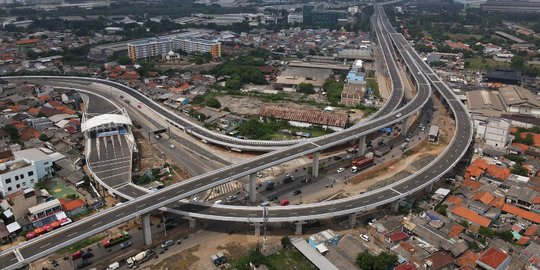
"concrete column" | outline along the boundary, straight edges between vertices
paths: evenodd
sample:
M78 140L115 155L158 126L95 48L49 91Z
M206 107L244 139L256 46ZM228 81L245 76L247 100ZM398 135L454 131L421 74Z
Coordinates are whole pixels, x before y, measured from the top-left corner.
M257 222L250 225L253 226L254 226L255 230L255 236L259 236L261 235L261 231L262 223Z
M354 214L349 215L349 222L350 228L354 228L356 226L357 218L357 213L352 213Z
M401 134L407 135L407 133L409 129L409 125L410 119L412 117L407 117L402 120L402 129Z
M302 225L308 223L304 221L299 221L295 223L296 228L295 230L295 234L298 235L302 234Z
M428 193L433 191L433 183L431 183L425 187L425 191L428 192Z
M312 175L314 178L318 177L319 173L319 157L320 153L319 152L315 152L314 154L313 152L313 160L312 171Z
M249 196L251 204L256 202L256 175L254 174L250 174L249 177Z
M195 228L197 223L195 218L189 217L182 217L185 219L189 221L189 225L190 229L194 229Z
M391 210L394 212L398 212L399 208L399 206L400 200L398 200L391 203Z
M366 147L365 136L363 136L359 138L358 151L358 156L363 156L365 153Z
M143 230L145 246L146 245L148 246L152 244L152 237L150 219L150 215L148 214L142 216L143 222Z

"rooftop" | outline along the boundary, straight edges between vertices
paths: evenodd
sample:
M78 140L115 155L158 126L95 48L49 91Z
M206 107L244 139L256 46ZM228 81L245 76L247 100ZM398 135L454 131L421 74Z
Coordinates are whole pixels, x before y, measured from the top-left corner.
M260 109L259 115L265 117L273 117L277 119L282 119L291 121L295 121L314 124L326 126L331 126L345 128L348 122L348 116L344 114L335 113L327 112L316 110L300 109L294 108L288 108L276 106L270 106L266 105Z
M497 269L509 256L507 253L499 249L495 248L491 248L484 252L480 257L477 261L477 262L486 264L487 265L495 269Z
M491 223L491 220L482 216L479 215L475 212L462 206L456 205L449 211L453 214L454 214L471 222L488 228Z

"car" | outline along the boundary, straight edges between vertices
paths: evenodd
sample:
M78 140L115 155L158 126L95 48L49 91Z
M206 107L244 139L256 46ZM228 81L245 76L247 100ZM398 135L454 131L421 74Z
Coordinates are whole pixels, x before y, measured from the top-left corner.
M194 201L198 201L201 199L197 196L194 197L190 200Z
M162 137L158 134L156 136L155 134L155 139L158 140Z
M83 253L80 249L79 251L77 251L73 253L70 255L73 260L77 259L81 257Z
M297 190L293 191L292 195L295 196L296 196L302 193L302 191L300 190Z
M337 173L341 173L345 171L345 168L341 167L337 169Z
M227 201L231 201L237 198L236 197L235 195L231 195L227 197Z
M265 201L261 203L260 204L261 207L266 207L270 205L272 203L269 201Z
M350 159L353 157L352 154L348 154L350 155L346 155L348 156L345 158Z
M92 262L85 260L82 261L82 262L77 265L78 270L79 269L82 269L92 264Z
M86 252L82 254L81 258L84 260L86 260L91 258L95 255L94 254L90 252Z
M160 247L163 249L168 248L168 247L173 245L174 243L174 241L172 240L167 240L161 244Z
M284 206L289 205L290 201L289 203L289 200L282 200L280 203L281 206Z
M364 234L360 234L360 238L365 241L368 242L370 241L370 237L368 235Z
M396 118L400 118L402 115L402 113L398 113L397 115L396 113Z
M368 221L368 225L371 226L376 222L378 221L375 219L370 219L372 220Z
M256 172L256 176L259 178L262 178L263 177L262 173L258 172Z
M105 269L108 270L116 270L120 268L120 266L119 262L115 262L111 264Z
M421 127L421 131L425 131L426 128L425 127Z
M175 146L174 144L170 144L169 146L172 150L173 148L174 150Z
M272 194L268 196L267 197L268 201L274 201L278 200L278 195L276 194Z
M423 124L419 124L419 128L423 128L424 127Z
M215 204L223 204L223 200L218 200L213 203Z
M336 161L338 161L342 159L340 156L335 156L332 158Z
M124 249L132 245L132 242L128 241L121 243L120 246L121 249Z

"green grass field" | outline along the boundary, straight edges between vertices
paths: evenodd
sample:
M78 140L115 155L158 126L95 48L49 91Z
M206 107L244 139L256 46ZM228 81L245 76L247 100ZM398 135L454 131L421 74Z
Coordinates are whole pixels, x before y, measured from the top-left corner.
M490 58L486 58L476 57L477 58L472 58L466 59L466 63L468 63L468 65L467 69L474 70L482 70L490 68L501 67L510 67L510 63L506 62L498 62Z

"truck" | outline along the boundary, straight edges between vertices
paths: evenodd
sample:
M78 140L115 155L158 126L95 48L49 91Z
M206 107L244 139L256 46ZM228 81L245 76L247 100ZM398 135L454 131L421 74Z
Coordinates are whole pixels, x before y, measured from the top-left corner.
M131 238L131 237L127 231L123 230L113 235L112 236L101 241L101 245L105 248L108 248L125 241Z
M392 146L388 145L383 147L382 147L372 152L375 157L381 157L390 152L392 148Z
M366 168L370 166L374 163L374 159L370 157L367 157L363 156L352 161L352 166L351 171L353 172L357 172Z
M139 253L132 257L130 257L126 260L126 264L127 262L129 268L140 264L148 260L154 255L154 251L152 249L148 249Z

